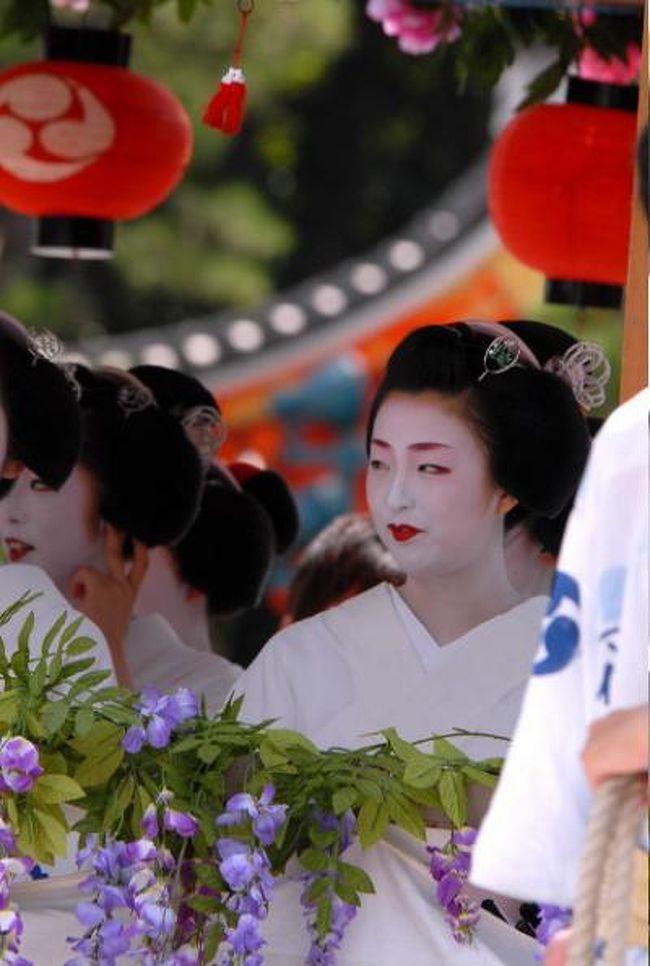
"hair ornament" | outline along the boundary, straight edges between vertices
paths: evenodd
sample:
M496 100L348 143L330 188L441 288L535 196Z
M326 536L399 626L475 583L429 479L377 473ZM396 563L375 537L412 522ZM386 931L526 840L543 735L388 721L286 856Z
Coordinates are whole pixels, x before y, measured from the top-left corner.
M28 334L28 348L32 358L32 364L36 365L40 358L53 363L62 353L62 344L58 337L52 332L48 330L31 330Z
M62 372L72 391L74 398L79 403L83 395L83 389L76 375L75 368L75 363L69 362L64 362L59 364L59 367Z
M181 423L188 438L198 452L204 470L210 467L226 436L226 428L222 417L217 409L207 406L196 406L189 409L182 417Z
M119 388L117 395L117 403L120 409L127 419L132 415L155 405L152 395L142 386L126 384Z
M554 356L544 365L544 369L556 375L569 385L579 406L587 412L602 405L606 398L606 389L611 373L611 366L602 348L594 343L579 341L568 349L562 356Z
M499 375L515 367L521 365L519 361L521 353L519 341L513 337L503 335L499 335L491 341L486 350L483 359L484 370L478 378L478 382L482 381L487 375Z

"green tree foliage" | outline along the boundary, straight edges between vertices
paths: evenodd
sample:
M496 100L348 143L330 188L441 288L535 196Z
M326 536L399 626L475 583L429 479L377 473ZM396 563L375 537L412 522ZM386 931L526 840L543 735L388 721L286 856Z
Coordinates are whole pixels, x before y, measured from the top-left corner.
M179 25L173 4L160 7L147 25L136 24L132 68L162 81L178 95L196 124L193 162L182 184L165 204L142 219L118 227L114 262L75 264L37 259L27 254L29 229L25 219L1 213L0 227L6 246L0 266L0 295L4 306L34 324L52 327L68 338L165 324L224 307L249 305L382 239L429 202L478 155L485 142L488 95L471 91L459 96L452 65L443 58L412 58L401 54L351 0L312 0L302 3L275 2L259 3L249 23L244 59L249 88L248 114L242 134L231 139L200 124L200 114L230 60L238 28L236 4L224 1L200 7L190 24ZM5 40L0 50L2 66L39 56L38 47Z

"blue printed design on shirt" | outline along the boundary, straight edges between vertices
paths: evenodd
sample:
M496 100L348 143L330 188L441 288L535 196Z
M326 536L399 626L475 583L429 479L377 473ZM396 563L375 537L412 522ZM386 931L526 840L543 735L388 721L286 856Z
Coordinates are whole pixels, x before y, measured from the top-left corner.
M597 596L600 626L603 628L598 635L598 645L602 655L602 669L596 695L596 699L608 707L610 703L612 681L614 676L618 651L618 639L626 576L626 567L618 565L604 570L599 579Z
M579 622L580 592L579 585L575 578L566 572L558 571L555 576L548 608L542 631L539 651L533 667L533 674L538 675L552 674L561 670L569 664L577 652L580 636Z

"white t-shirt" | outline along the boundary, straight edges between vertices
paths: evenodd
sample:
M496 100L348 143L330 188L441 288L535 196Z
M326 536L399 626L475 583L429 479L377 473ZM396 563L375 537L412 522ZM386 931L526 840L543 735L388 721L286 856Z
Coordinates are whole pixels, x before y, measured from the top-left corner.
M563 543L555 584L512 748L474 852L472 879L477 885L523 899L569 906L574 900L580 856L590 804L590 794L579 758L590 722L614 710L648 703L648 411L650 392L645 390L615 412L598 435Z

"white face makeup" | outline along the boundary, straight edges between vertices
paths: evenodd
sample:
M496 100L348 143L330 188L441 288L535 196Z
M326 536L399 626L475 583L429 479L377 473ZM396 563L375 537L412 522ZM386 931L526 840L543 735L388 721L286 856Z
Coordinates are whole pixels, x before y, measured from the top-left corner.
M57 491L50 489L29 470L23 470L6 497L0 501L0 531L6 554L11 562L24 562L42 567L63 593L67 593L70 579L79 566L96 566L102 562L103 551L100 521L97 504L97 487L91 475L82 467L77 465L64 485Z
M395 391L384 400L375 419L366 479L366 494L371 515L379 536L408 576L420 577L448 574L461 570L482 557L498 541L503 540L502 517L499 511L503 494L491 478L485 447L455 401L432 391L414 395Z

